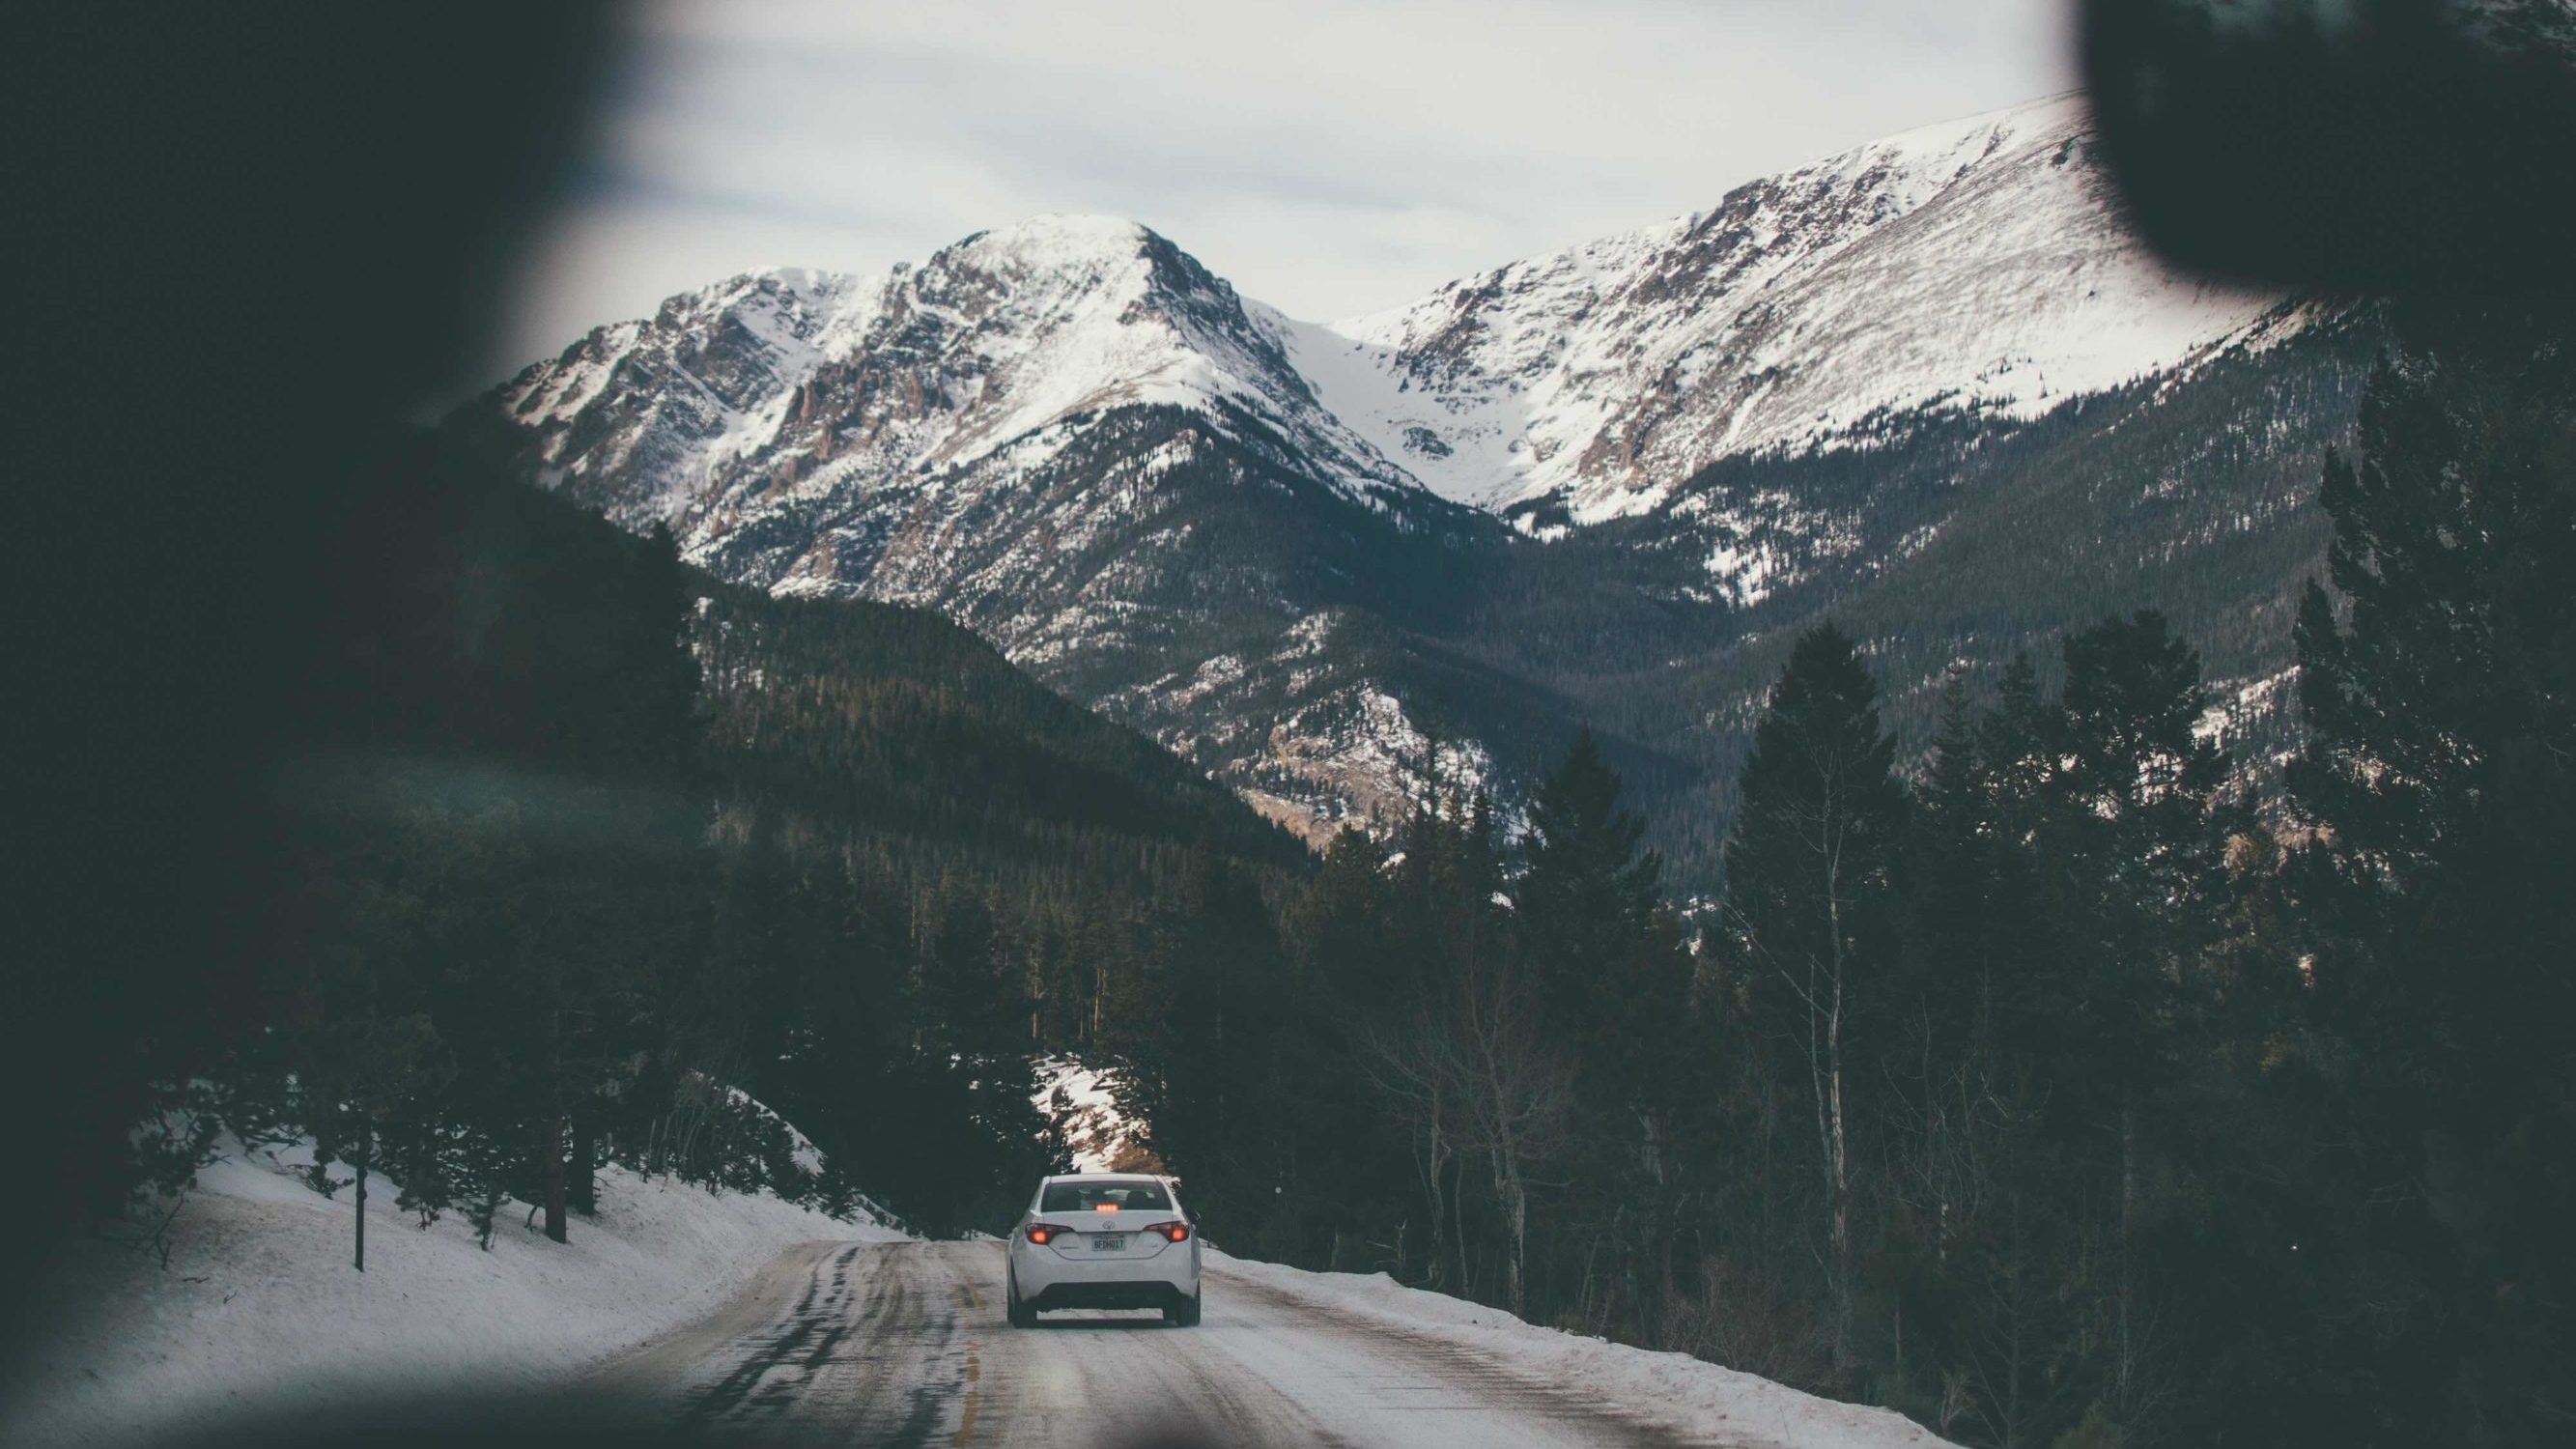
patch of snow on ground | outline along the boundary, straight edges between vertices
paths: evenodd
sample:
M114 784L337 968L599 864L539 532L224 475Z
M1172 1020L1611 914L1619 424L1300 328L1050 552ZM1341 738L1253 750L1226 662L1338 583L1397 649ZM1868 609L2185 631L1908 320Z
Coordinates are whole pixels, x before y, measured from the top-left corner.
M198 1425L237 1412L334 1411L378 1396L453 1383L494 1395L541 1390L714 1310L786 1247L813 1240L892 1241L904 1235L870 1222L847 1223L766 1195L726 1195L609 1166L599 1172L597 1216L573 1216L566 1245L523 1226L529 1205L505 1203L488 1253L462 1215L450 1212L426 1230L396 1204L397 1185L371 1177L367 1211L367 1272L351 1269L352 1203L348 1188L328 1200L303 1185L300 1155L233 1148L205 1170L170 1225L168 1265L120 1243L82 1242L58 1264L47 1292L62 1307L55 1329L16 1362L0 1403L0 1444L117 1445L177 1424Z
M1752 1449L1937 1449L1948 1442L1892 1410L1835 1402L1679 1353L1657 1353L1526 1324L1503 1310L1397 1284L1383 1273L1365 1275L1316 1273L1235 1258L1210 1248L1211 1266L1332 1312L1398 1331L1449 1340L1540 1382L1577 1384L1692 1437Z
M2213 681L2211 702L2193 725L2195 739L2233 749L2263 721L2297 707L2298 668L2291 666L2263 676L2241 681Z

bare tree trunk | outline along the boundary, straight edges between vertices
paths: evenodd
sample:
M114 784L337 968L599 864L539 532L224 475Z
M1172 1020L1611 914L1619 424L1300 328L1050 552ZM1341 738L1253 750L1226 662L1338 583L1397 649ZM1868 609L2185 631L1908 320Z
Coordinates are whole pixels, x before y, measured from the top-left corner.
M1507 1210L1511 1247L1506 1276L1507 1307L1517 1317L1524 1316L1526 1308L1525 1270L1527 1223L1527 1196L1517 1166L1508 1150L1497 1149L1494 1155L1496 1187Z
M1463 1184L1465 1161L1462 1157L1455 1160L1455 1179L1451 1196L1451 1208L1453 1219L1453 1239L1456 1249L1459 1272L1459 1291L1462 1295L1473 1296L1473 1280L1463 1219Z
M1440 1130L1438 1110L1436 1104L1428 1122L1423 1177L1429 1204L1431 1241L1428 1256L1428 1265L1434 1283L1446 1275L1449 1245L1447 1217L1449 1206L1443 1180L1447 1168L1445 1143Z
M354 1245L353 1266L356 1271L365 1272L365 1214L367 1194L369 1160L372 1150L371 1130L367 1124L361 1124L360 1149L355 1162L354 1229Z
M1506 975L1501 962L1468 962L1445 1001L1429 1004L1408 1035L1372 1044L1373 1074L1433 1145L1429 1176L1436 1184L1443 1155L1455 1162L1457 1177L1448 1194L1450 1240L1455 1243L1462 1293L1473 1294L1478 1286L1463 1215L1468 1158L1483 1156L1504 1226L1500 1269L1503 1295L1516 1315L1527 1312L1528 1173L1547 1164L1566 1141L1569 1089L1524 982ZM1441 1193L1435 1185L1431 1192L1436 1212Z
M2025 1449L2029 1443L2025 1407L2031 1285L2028 1280L2027 1245L2023 1204L2018 1193L2009 1194L2002 1210L2003 1249L1986 1294L1989 1316L1975 1370L1984 1404L1982 1415L1998 1449Z
M1851 1362L1850 1334L1853 1311L1851 1200L1841 1044L1843 1017L1843 983L1838 959L1832 990L1832 1005L1827 1038L1827 1065L1830 1093L1830 1127L1829 1160L1832 1198L1830 1242L1834 1268L1834 1360L1837 1371L1847 1371ZM1840 956L1840 942L1836 942L1836 956Z
M563 1243L568 1241L567 1186L564 1157L565 1117L559 1112L548 1120L544 1141L545 1234L552 1242Z
M2135 1108L2131 1094L2124 1088L2120 1121L2121 1144L2119 1248L2120 1257L2117 1308L2117 1349L2114 1372L2114 1392L2124 1401L2130 1392L2135 1348L2133 1336L2133 1233L2137 1187L2136 1135Z
M1852 1361L1850 1336L1853 1294L1851 1263L1850 1196L1842 1040L1845 1011L1846 952L1840 894L1839 845L1828 824L1825 859L1829 978L1823 1003L1810 1002L1811 1014L1822 1005L1824 1036L1821 1067L1821 1109L1829 1204L1829 1261L1832 1325L1831 1362L1837 1375L1848 1372Z
M2022 1434L2023 1317L2016 1287L2016 1298L2008 1325L2008 1388L2004 1411L2004 1449L2019 1449L2023 1442Z
M568 1173L567 1194L571 1208L586 1215L596 1213L596 1163L598 1148L596 1125L589 1117L577 1113L572 1120L572 1139Z
M563 1103L562 1065L563 1012L559 1007L552 1019L544 1067L545 1088L555 1108L544 1128L542 1175L546 1237L556 1243L568 1242L567 1191L564 1160L567 1123ZM560 967L555 976L560 991Z

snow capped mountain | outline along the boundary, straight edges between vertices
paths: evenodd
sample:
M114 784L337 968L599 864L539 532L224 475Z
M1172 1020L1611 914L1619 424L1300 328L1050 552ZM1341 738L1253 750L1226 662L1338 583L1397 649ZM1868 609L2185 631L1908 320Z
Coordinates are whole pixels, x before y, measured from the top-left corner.
M682 517L700 500L709 482L756 451L777 429L790 394L867 322L876 298L854 278L786 269L740 277L667 300L653 318L598 328L555 360L532 366L502 390L500 400L512 422L534 433L545 484L603 504L623 520Z
M1581 720L1601 726L1623 769L1665 795L1646 803L1678 872L1710 870L1734 758L1783 639L1824 612L1885 634L1896 723L1929 713L1933 677L1964 659L1982 666L2111 606L2193 600L2177 621L2220 631L2212 666L2267 678L2286 656L2285 589L2316 562L2314 519L2297 506L2321 448L2341 435L2370 337L2358 315L2171 275L2128 237L2094 159L2082 103L2065 97L1894 137L1727 193L1711 210L1464 279L1394 312L1323 325L1252 302L1162 236L1126 220L1048 216L971 237L876 279L779 269L670 298L652 318L603 327L461 412L453 424L519 473L637 528L667 523L691 561L777 593L858 596L940 609L1054 687L1141 729L1309 835L1402 811L1436 779L1516 793Z
M617 510L729 530L747 502L732 475L758 473L762 497L807 497L975 466L1005 452L1016 470L1043 464L1088 420L1121 406L1173 405L1354 494L1419 484L1451 500L1503 512L1554 498L1577 524L1668 506L1691 475L1727 456L1849 445L1900 419L1948 409L2023 422L2066 400L2281 335L2281 299L2176 277L2132 243L2090 159L2083 102L2067 96L1901 135L1730 192L1714 209L1467 278L1400 310L1323 325L1299 322L1238 294L1162 237L1129 221L1052 216L973 236L880 280L786 270L742 276L667 302L655 319L608 327L510 383L503 400L568 489L614 474Z
M1712 210L1461 280L1406 308L1320 327L1290 325L1295 357L1329 405L1428 486L1451 498L1494 509L1555 497L1578 524L1667 505L1693 472L1730 455L1844 445L1890 419L1941 408L2026 420L2067 399L2181 365L2257 330L2280 300L2173 276L2131 242L2090 159L2083 101L2064 97L1900 135L1734 190Z
M1297 465L1357 497L1410 482L1314 401L1309 385L1287 362L1276 322L1249 314L1232 288L1159 236L1129 221L1051 215L967 238L883 279L860 279L792 269L745 275L667 301L653 319L601 328L558 358L529 368L502 391L507 416L532 434L547 484L599 500L624 521L669 521L702 553L779 503L839 499L863 506L893 490L924 492L983 465L1017 476L1044 465L1085 427L1117 408L1171 406L1198 414L1221 436ZM827 588L840 569L829 552L781 559L775 578Z
M464 420L494 438L522 472L635 528L667 523L690 558L722 575L788 594L852 595L937 608L974 628L1059 689L1110 710L1188 754L1210 753L1209 766L1237 783L1268 779L1301 825L1361 801L1336 748L1220 727L1256 688L1374 760L1387 744L1350 721L1374 718L1360 677L1332 664L1280 665L1302 650L1291 630L1323 609L1383 609L1389 557L1494 525L1429 495L1320 404L1288 358L1286 324L1145 227L1096 217L1046 217L969 238L881 279L773 270L670 299L652 319L600 328L556 359L529 368ZM1241 677L1201 679L1202 667L1232 656L1268 662Z

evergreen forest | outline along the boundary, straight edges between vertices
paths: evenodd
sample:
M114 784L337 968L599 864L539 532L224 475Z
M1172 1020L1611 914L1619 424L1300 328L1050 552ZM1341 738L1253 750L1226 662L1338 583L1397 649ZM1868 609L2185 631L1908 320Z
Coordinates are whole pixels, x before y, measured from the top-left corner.
M1060 1053L1112 1070L1141 1155L1177 1176L1211 1240L1236 1253L1396 1279L1906 1413L1955 1442L1998 1449L2561 1443L2576 1415L2576 928L2561 898L2576 844L2576 352L2518 310L2407 308L2314 495L2328 568L2296 605L2300 729L2272 759L2236 759L2211 732L2200 641L2155 608L2123 609L2003 668L1952 676L1928 750L1901 747L1866 625L1823 623L1788 640L1728 794L1718 890L1681 911L1615 752L1577 730L1527 801L1497 801L1436 777L1396 832L1343 832L1318 859L1164 749L1037 686L971 634L920 610L763 596L695 574L663 534L634 538L426 440L388 464L377 507L334 543L345 610L275 778L246 783L241 974L137 1009L130 1059L82 1181L95 1222L182 1187L222 1134L315 1143L317 1190L360 1192L381 1174L428 1225L453 1214L488 1242L513 1200L557 1240L580 1233L604 1163L893 1219L931 1236L1007 1229L1035 1177L1068 1161L1036 1061Z

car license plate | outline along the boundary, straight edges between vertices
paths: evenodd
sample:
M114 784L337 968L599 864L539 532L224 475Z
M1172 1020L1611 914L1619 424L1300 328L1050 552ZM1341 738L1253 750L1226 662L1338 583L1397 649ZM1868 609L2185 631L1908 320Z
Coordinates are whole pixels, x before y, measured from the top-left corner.
M1092 1235L1090 1246L1092 1252L1110 1252L1123 1251L1127 1235L1122 1233L1103 1233Z

